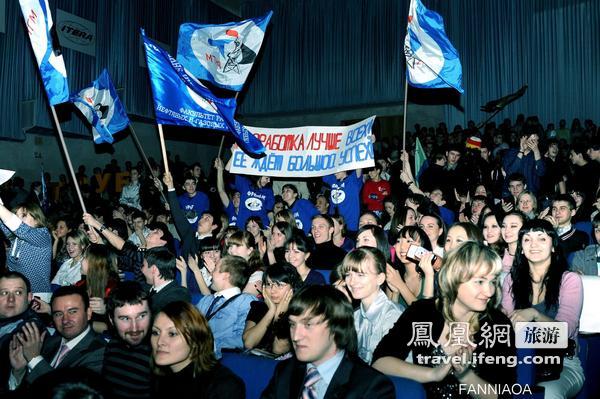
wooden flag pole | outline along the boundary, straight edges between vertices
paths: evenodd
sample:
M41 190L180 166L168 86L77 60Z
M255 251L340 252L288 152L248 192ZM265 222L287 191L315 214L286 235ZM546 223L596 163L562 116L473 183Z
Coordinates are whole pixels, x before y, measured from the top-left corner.
M165 173L171 173L169 172L169 168L166 149L162 127L162 124L157 124L159 133L159 137L161 148L165 169Z
M225 137L223 133L221 140L219 149L217 158L219 158L220 160L221 156L222 150L224 142Z
M132 135L131 136L138 149L145 164L150 174L154 178L158 178L158 176L154 176L153 173L152 168L140 142L131 123L128 125ZM167 199L162 191L160 191L161 196L165 203L168 203Z
M403 132L402 147L403 151L406 151L406 133L407 111L407 101L408 83L408 79L409 78L405 77L405 83L404 98L403 119Z
M52 105L50 106L56 127L58 132L61 145L64 153L74 186L80 202L81 207L84 213L88 213L87 212L83 199L76 176L74 171L66 144L64 138L63 134L56 112L55 107Z

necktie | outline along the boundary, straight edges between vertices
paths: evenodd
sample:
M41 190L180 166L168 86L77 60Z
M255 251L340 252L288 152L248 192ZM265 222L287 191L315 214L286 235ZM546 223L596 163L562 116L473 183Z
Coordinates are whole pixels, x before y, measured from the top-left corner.
M215 297L211 303L205 315L206 317L210 317L211 313L216 306L223 298L223 296L215 296Z
M317 399L317 394L315 384L322 379L316 367L310 367L307 371L304 381L302 393L302 399Z
M68 353L70 350L66 343L63 343L61 346L55 361L54 362L53 367L57 367Z

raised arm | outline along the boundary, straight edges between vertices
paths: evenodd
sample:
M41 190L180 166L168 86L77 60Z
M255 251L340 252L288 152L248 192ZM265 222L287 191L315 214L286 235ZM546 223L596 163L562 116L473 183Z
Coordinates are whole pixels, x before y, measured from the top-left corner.
M222 203L224 208L228 208L230 201L229 197L226 192L225 187L223 173L224 167L221 158L216 158L214 167L217 171L217 189Z
M96 220L92 215L88 213L84 213L83 218L84 223L92 227L98 231L113 247L120 251L123 247L126 241L124 240L116 234Z

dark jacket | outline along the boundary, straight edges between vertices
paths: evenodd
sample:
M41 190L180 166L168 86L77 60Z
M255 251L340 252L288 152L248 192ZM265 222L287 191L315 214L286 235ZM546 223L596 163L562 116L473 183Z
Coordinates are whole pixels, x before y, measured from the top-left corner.
M330 383L323 399L332 399L336 398L353 399L363 398L396 399L394 384L384 375L369 366L360 359L345 355ZM300 397L303 387L303 383L306 373L306 363L300 362L295 357L277 364L275 372L268 385L260 397L265 399L275 398L279 399Z
M157 293L150 292L149 297L149 302L152 313L155 314L161 310L165 306L170 303L178 301L191 302L191 296L187 288L180 286L174 279Z

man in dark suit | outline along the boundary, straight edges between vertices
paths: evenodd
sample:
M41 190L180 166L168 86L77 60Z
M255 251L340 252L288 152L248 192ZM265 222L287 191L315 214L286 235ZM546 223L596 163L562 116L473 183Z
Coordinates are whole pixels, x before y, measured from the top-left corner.
M326 399L343 398L347 399L370 398L396 398L393 383L384 375L373 369L356 356L357 340L351 304L340 291L331 286L312 285L302 289L293 297L288 310L290 326L290 334L295 353L295 357L280 363L266 389L262 394L261 398L295 398L312 399L321 398Z
M176 263L176 258L169 250L163 247L147 249L141 271L145 278L147 284L152 285L148 297L152 313L155 314L160 311L163 307L172 302L180 301L191 302L191 295L187 289L179 285L175 279Z
M51 306L52 316L57 334L47 337L47 331L42 331L33 323L26 323L21 330L11 341L9 355L12 371L9 383L11 389L18 387L24 379L29 385L37 379L55 369L66 368L85 368L97 373L101 371L105 345L105 341L92 330L89 324L92 314L87 293L78 287L72 286L65 286L60 288L52 295Z

